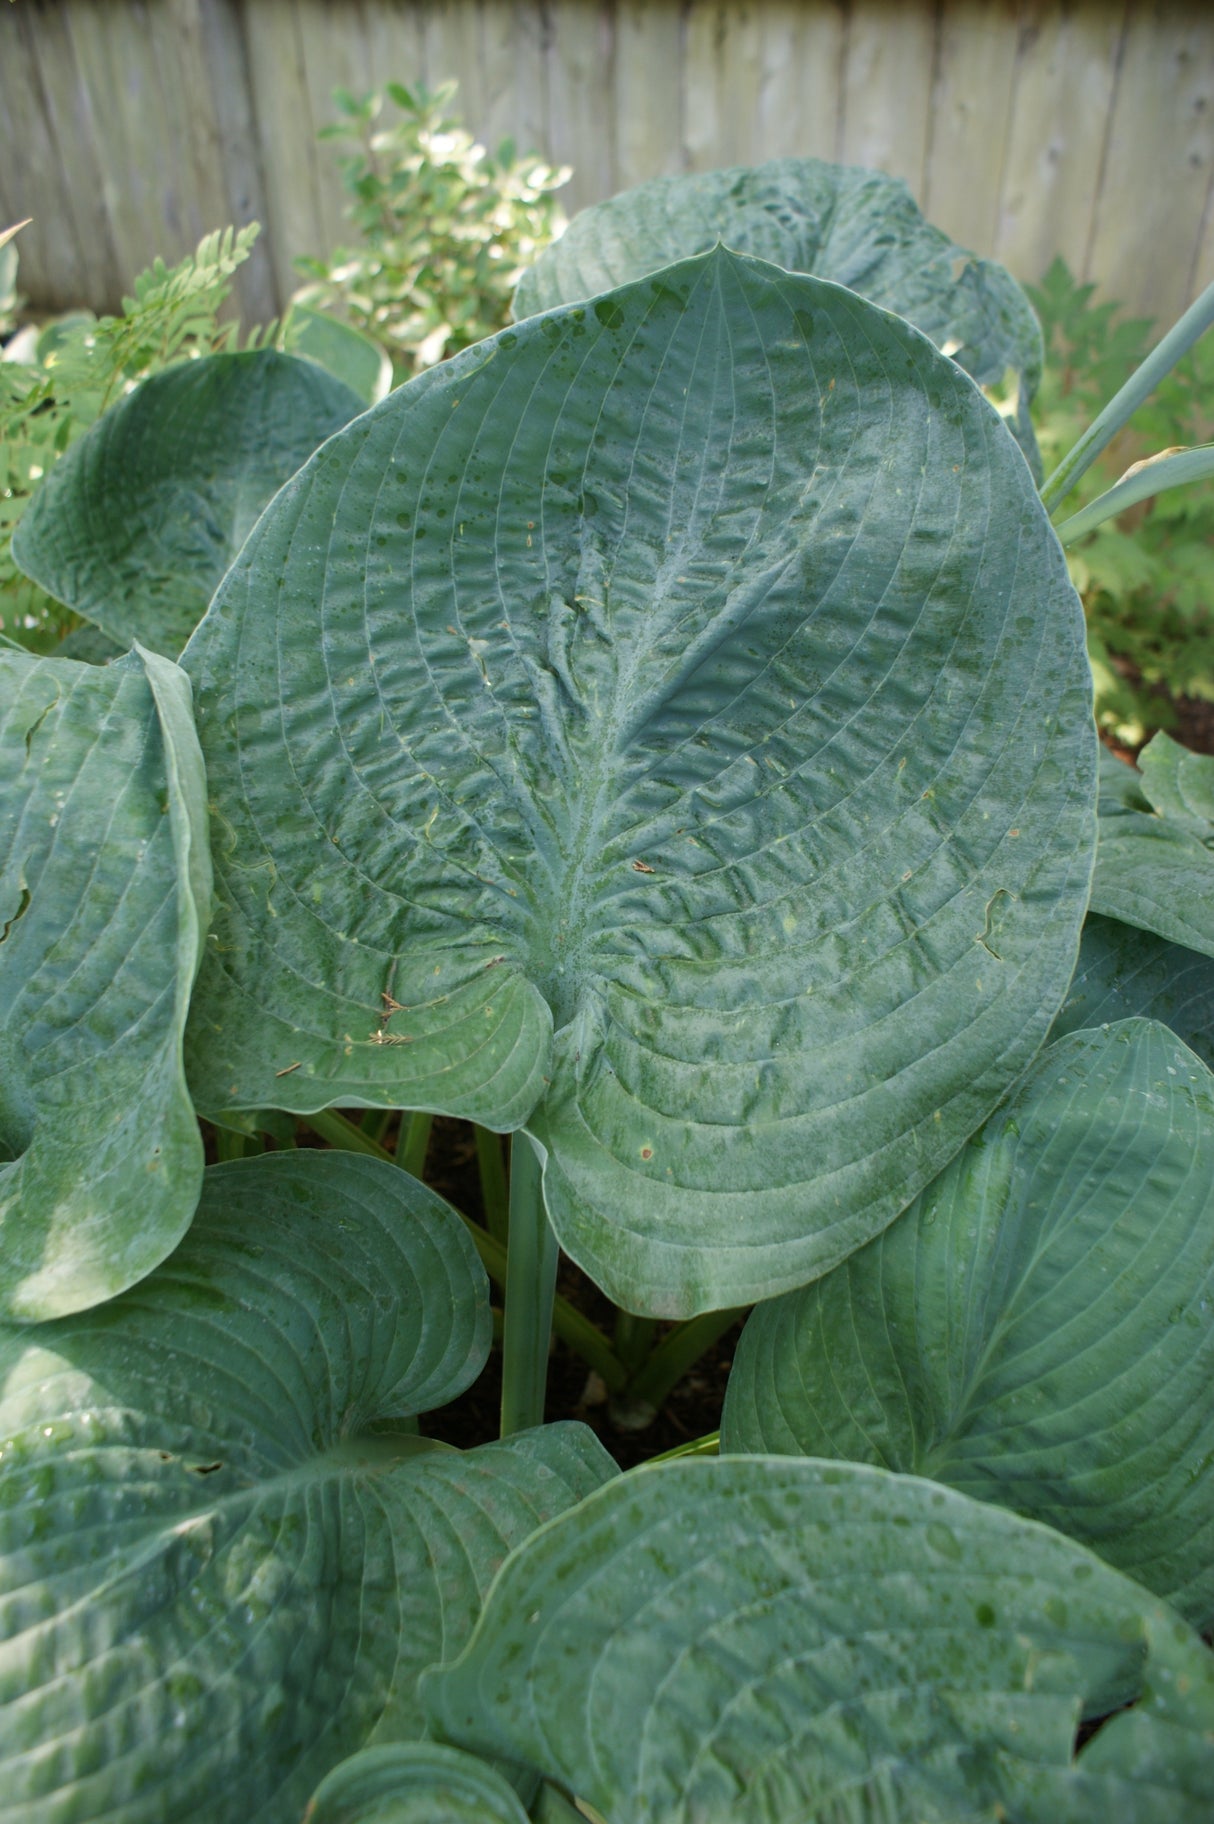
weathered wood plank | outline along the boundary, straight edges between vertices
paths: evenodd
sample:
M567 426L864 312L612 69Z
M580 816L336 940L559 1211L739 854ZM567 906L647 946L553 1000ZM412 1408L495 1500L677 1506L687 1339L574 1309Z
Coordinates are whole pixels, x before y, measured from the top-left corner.
M623 189L655 176L683 169L683 132L680 72L683 52L681 8L669 0L618 0L616 19L616 182Z
M762 40L754 5L723 5L720 0L690 0L685 17L683 83L684 163L694 171L759 161L754 145L763 75Z
M1214 46L1211 42L1209 8L1157 3L1136 5L1129 20L1120 75L1113 106L1102 184L1085 261L1085 276L1099 279L1110 295L1120 297L1133 310L1160 315L1162 328L1179 315L1187 302L1195 243L1200 239L1214 156Z
M997 226L998 200L1011 119L1020 8L1017 0L943 0L922 205L926 216L959 243L986 255L992 251Z
M614 8L610 0L570 0L551 9L551 35L547 47L549 115L549 138L539 149L547 151L553 163L573 166L571 182L561 193L564 208L568 214L619 189L616 154L615 63L616 50Z
M225 203L220 212L222 225L244 226L255 220L263 228L251 256L236 276L234 295L245 324L263 324L280 313L285 300L279 297L266 229L267 211L261 150L258 140L237 0L172 0L173 6L190 6L197 19L196 27L213 106Z
M6 126L0 212L34 213L49 231L23 242L22 281L40 305L115 304L120 287L158 252L173 258L223 221L263 220L262 252L241 283L246 314L262 318L294 289L293 255L323 250L343 233L340 188L329 154L314 142L336 83L361 91L391 79L460 82L459 110L470 130L492 147L504 137L575 167L567 208L663 172L802 153L876 165L906 178L933 218L959 239L1035 279L1057 251L1137 308L1170 315L1214 269L1214 3L1210 0L660 0L110 0L24 0L0 7L0 115Z
M363 0L363 25L368 71L367 88L381 85L387 81L399 81L407 86L427 80L423 22L424 0Z
M299 282L292 260L299 254L323 252L323 217L319 195L319 148L315 141L310 109L306 104L307 74L297 12L288 0L275 0L275 4L246 6L244 18L251 87L256 113L257 134L265 180L266 230L278 294L285 301Z
M889 0L855 0L848 15L841 115L835 142L839 161L876 168L906 180L917 199L922 197L930 130L936 35L936 16L934 7L891 4Z
M484 0L479 8L481 96L475 112L464 110L469 129L494 152L504 139L511 139L520 151L542 149L548 135L547 105L546 32L543 8L530 4L517 4L515 0Z
M104 310L131 275L120 270L102 176L107 160L100 155L104 140L94 119L92 97L78 65L69 16L64 10L9 10L0 39L0 66L7 74L12 56L12 115L5 106L5 180L17 193L11 219L34 216L20 243L19 266L23 291L37 298L44 283L82 305Z
M1101 0L1075 0L1065 8L1040 0L1023 6L1010 127L993 251L1019 278L1035 282L1059 253L1077 273L1082 273L1099 181L1106 131L1124 25L1124 9Z
M293 249L294 253L328 254L354 237L345 216L346 198L338 172L336 147L318 144L315 137L321 129L342 120L333 100L333 90L341 88L359 96L378 85L368 66L360 9L349 0L335 6L330 0L294 0L305 88L297 100L313 141L316 173L315 191L320 237L311 247Z
M456 80L460 87L459 105L466 121L475 120L486 104L480 32L475 0L458 0L458 3L428 6L423 9L422 22L430 87L436 87L444 81Z
M809 7L794 0L769 0L754 10L759 36L760 78L753 125L753 157L756 161L785 156L806 156L833 160L838 126L845 33L843 0L823 0Z

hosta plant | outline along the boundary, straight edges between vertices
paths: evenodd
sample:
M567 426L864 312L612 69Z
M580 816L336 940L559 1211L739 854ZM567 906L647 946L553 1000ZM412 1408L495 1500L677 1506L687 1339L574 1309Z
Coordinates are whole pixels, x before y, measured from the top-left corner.
M1024 452L964 366L1032 369L1031 323L1006 275L969 266L877 182L842 272L803 239L808 196L825 222L856 179L819 166L728 181L727 244L699 250L703 189L664 191L669 244L514 323L362 413L279 356L225 355L141 391L66 456L21 526L19 560L135 650L107 667L11 655L5 736L16 758L0 944L39 985L6 1019L1 1110L14 1197L0 1233L12 1280L0 1345L0 1773L16 1820L518 1820L1165 1820L1205 1818L1214 1770L1214 1658L1191 1627L1211 1618L1211 1405L1209 779L1168 746L1100 781L1081 611ZM542 1423L552 1324L635 1409L747 1304L720 1455L619 1473L585 1427ZM434 1113L476 1123L488 1221L464 1219L413 1176ZM488 1271L504 1287L501 1438L457 1452L433 1414L476 1379L490 1343ZM121 1132L140 1134L91 1249L79 1248L69 1192ZM151 1118L186 1087L227 1163L168 1170ZM611 1337L553 1292L560 1248L619 1308ZM25 1198L34 1148L50 1159L74 1143L62 1204ZM99 1092L80 1139L66 1121L68 1074ZM152 1209L160 1173L181 1191L172 1216Z

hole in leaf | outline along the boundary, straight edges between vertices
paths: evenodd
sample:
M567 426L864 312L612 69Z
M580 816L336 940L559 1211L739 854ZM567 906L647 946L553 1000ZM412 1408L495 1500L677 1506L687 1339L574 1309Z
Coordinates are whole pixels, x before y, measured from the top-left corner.
M220 1470L225 1466L221 1460L209 1464L193 1465L187 1466L191 1472L201 1476L207 1476Z
M26 912L31 902L31 894L23 882L21 889L21 897L16 911L5 923L0 933L0 944L7 940L12 930Z
M26 730L24 738L25 753L28 761L33 740L48 716L58 703L58 692L55 697L45 706Z

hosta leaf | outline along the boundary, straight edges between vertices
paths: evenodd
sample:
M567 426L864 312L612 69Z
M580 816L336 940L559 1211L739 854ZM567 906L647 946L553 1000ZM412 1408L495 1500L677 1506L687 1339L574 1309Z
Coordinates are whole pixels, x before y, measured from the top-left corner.
M266 350L216 355L180 364L147 380L103 414L95 426L52 468L24 515L12 542L15 561L35 582L124 646L135 640L175 657L205 610L214 589L269 499L326 438L364 409L359 395L314 363Z
M506 1561L463 1657L422 1683L436 1730L454 1742L528 1763L619 1824L895 1824L1057 1823L1060 1795L1089 1824L1115 1817L1200 1824L1214 1777L1214 1656L1167 1610L1084 1550L1047 1529L935 1485L857 1465L728 1456L655 1466L623 1477L541 1531ZM1098 1754L1104 1731L1075 1759L1078 1721L1143 1692L1151 1691L1118 1740ZM1130 1804L1112 1813L1084 1800L1089 1755ZM1172 1810L1153 1810L1153 1785L1166 1791ZM1184 1749L1173 1767L1160 1750Z
M527 1824L527 1813L515 1792L493 1768L459 1751L433 1742L397 1744L368 1749L335 1768L320 1785L305 1815L304 1824Z
M514 306L516 317L583 300L712 247L718 242L784 267L839 283L915 324L979 383L1005 393L1010 373L1015 433L1040 480L1040 464L1028 409L1040 381L1043 353L1040 327L1024 293L1003 266L974 256L924 219L904 182L876 171L789 157L750 167L660 177L584 209L521 277Z
M817 1284L753 1313L735 1356L722 1426L723 1447L853 1458L930 1476L1044 1521L1085 1542L1203 1626L1214 1618L1214 1194L1208 1166L1214 1151L1214 1076L1171 1032L1151 1022L1135 1020L1061 1039L1046 1051L1023 1089L885 1235Z
M1186 825L1204 842L1214 841L1214 757L1189 751L1161 730L1144 748L1139 758L1143 792L1158 813L1177 823Z
M453 1396L473 1379L488 1353L489 1317L484 1276L459 1218L430 1191L380 1161L317 1152L267 1156L210 1170L198 1218L179 1251L141 1286L91 1313L0 1337L0 1777L6 1824L296 1823L320 1777L380 1732L389 1739L421 1734L417 1675L466 1639L496 1565L536 1526L596 1487L614 1467L585 1428L561 1425L462 1455L411 1435L401 1421Z
M1101 758L1099 844L1091 901L1093 911L1143 929L1208 956L1214 956L1214 759L1187 752L1161 732L1143 749L1138 772L1105 753Z
M350 387L364 405L374 404L390 390L393 376L391 359L381 346L358 328L322 311L294 302L284 325L285 344L289 352L314 362Z
M0 1315L33 1320L88 1307L136 1282L172 1250L194 1214L203 1168L202 1147L181 1061L182 1032L211 899L203 768L192 723L189 682L171 662L138 650L103 670L69 661L0 655L0 1141Z
M848 292L720 251L597 301L524 323L400 390L329 443L274 503L229 574L188 651L216 820L217 915L190 1025L190 1079L204 1108L379 1103L459 1113L501 1130L525 1123L546 1152L545 1197L561 1244L620 1302L663 1314L736 1304L805 1282L883 1227L971 1133L1036 1051L1071 977L1090 868L1095 745L1079 605L1023 464L970 384L917 333Z
M1051 1037L1140 1015L1168 1024L1207 1065L1214 1067L1214 959L1115 920L1091 914L1085 923L1078 962L1068 995L1051 1029Z

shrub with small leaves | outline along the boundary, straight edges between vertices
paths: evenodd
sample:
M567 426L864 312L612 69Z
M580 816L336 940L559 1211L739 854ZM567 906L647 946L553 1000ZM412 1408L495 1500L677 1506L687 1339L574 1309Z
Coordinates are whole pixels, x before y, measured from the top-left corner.
M339 89L333 97L344 118L319 136L346 148L340 158L342 180L351 200L347 212L360 237L357 248L337 250L329 259L304 258L296 265L309 282L298 295L303 301L340 314L385 344L400 378L434 364L508 324L511 299L522 270L556 237L565 223L554 193L571 175L533 155L519 156L508 140L491 156L449 112L458 85L446 82L434 90L393 84L359 99ZM392 122L384 118L390 103L399 117Z

